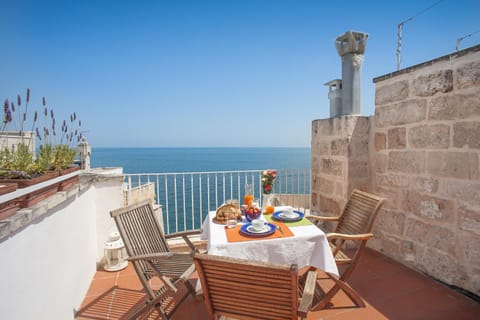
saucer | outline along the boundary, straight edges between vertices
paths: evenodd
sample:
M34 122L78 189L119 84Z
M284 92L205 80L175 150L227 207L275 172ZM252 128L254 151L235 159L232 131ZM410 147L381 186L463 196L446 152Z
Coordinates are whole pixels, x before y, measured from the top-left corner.
M269 225L263 225L265 226L261 229L258 229L260 230L254 228L253 225L249 225L246 229L248 232L255 233L264 233L269 232L271 228L270 227Z
M243 225L240 229L240 233L247 236L251 236L258 237L267 236L273 234L276 230L276 226L270 223L266 224L262 230L259 230L253 229L251 223L248 223Z

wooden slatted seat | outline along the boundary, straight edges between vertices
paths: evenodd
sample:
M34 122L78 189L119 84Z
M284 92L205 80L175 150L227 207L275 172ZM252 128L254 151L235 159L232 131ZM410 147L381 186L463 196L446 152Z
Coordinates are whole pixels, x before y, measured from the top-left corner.
M150 199L139 203L112 211L110 213L116 224L125 246L126 250L140 280L149 297L145 307L129 315L129 319L136 319L153 307L157 309L164 320L170 319L172 315L189 294L195 295L195 291L188 281L188 276L196 270L193 261L193 255L197 250L188 237L194 234L199 234L201 230L173 233L165 236L156 217ZM182 237L190 248L190 252L172 252L166 239ZM186 293L178 299L173 298L178 289L179 285L186 287ZM151 287L151 281L155 276L165 284L159 288Z
M300 276L296 265L283 265L250 261L246 260L196 253L194 259L204 294L205 303L211 319L217 319L221 316L237 319L266 319L276 320L305 318L313 304L319 304L314 299L320 297L313 294L316 281L316 271L312 269Z

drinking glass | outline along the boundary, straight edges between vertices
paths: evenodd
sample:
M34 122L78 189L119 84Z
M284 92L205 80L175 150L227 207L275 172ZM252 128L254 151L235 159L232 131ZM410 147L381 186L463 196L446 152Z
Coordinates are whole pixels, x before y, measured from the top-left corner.
M237 219L236 214L235 212L228 212L227 215L227 222L226 224L227 228L235 228L237 223Z
M253 192L253 185L251 184L245 184L245 189L244 204L250 206L254 199Z

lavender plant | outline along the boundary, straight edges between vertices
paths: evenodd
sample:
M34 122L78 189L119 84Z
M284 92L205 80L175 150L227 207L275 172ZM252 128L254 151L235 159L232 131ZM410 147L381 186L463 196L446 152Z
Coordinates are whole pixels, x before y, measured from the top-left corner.
M34 110L32 118L28 118L28 112L30 100L30 89L27 88L23 107L21 95L17 95L16 103L12 102L7 99L4 102L4 112L3 121L0 127L0 140L2 144L0 147L0 177L9 178L31 178L35 176L40 175L49 170L62 170L73 164L76 152L74 144L82 139L80 134L81 121L77 119L76 112L70 116L70 123L63 121L60 130L60 134L57 136L55 115L52 109L48 110L45 97L42 98L42 102L44 119L44 127L37 126L38 112ZM30 151L31 147L31 139L26 134L25 129L31 125L31 129L39 142L39 147L37 155ZM20 142L13 148L9 148L7 132L12 129L20 135Z
M77 120L77 116L75 112L70 115L70 124L65 120L63 120L60 130L60 135L57 136L56 124L57 124L53 109L47 110L45 96L42 100L44 120L44 125L43 130L38 127L36 129L36 134L39 141L45 141L40 145L39 152L39 163L48 170L62 170L67 168L73 164L75 158L76 152L73 144L80 141L81 137L80 129L81 125L81 121ZM41 131L43 131L43 135L42 137Z

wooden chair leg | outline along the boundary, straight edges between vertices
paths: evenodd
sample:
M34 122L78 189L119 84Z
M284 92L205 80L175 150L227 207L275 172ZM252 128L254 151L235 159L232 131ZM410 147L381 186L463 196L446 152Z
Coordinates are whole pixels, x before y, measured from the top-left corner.
M344 291L344 292L357 307L365 307L365 304L363 300L357 292L345 282L340 279L335 275L330 273L326 273L330 279L334 281L334 285L328 292L324 293L322 298L318 304L314 306L315 311L316 310L324 309L331 300L340 290ZM317 289L323 291L320 287L317 279Z

